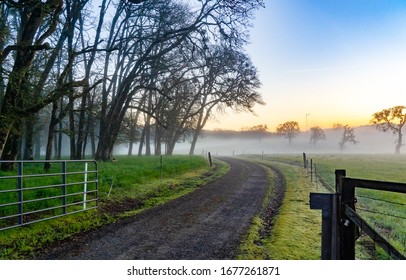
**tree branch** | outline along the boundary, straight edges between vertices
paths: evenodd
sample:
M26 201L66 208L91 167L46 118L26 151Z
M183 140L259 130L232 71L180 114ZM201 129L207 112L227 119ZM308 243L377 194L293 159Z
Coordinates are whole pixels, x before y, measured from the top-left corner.
M162 123L159 119L150 112L149 112L146 110L140 107L136 106L128 106L127 108L139 110L140 111L147 114L147 115L151 117L161 126L166 129L168 128L167 126Z
M11 51L22 50L28 50L35 51L44 50L48 50L52 49L49 44L49 43L46 42L46 43L38 45L25 46L17 45L10 45L5 48L3 52L0 53L0 64L2 64L5 59L9 54Z

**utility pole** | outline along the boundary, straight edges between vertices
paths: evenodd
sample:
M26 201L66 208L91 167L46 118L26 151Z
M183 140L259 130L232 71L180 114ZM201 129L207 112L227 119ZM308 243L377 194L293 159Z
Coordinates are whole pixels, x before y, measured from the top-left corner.
M308 130L308 116L310 116L310 114L306 113L306 133Z

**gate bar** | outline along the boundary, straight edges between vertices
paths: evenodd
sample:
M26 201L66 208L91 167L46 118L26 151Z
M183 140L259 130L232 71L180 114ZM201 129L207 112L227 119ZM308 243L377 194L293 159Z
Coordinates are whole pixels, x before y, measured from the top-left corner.
M402 260L406 260L406 257L404 256L386 240L378 233L371 227L369 226L367 222L363 219L352 209L346 205L345 208L345 213L348 218L352 221L387 253L393 258L391 259Z

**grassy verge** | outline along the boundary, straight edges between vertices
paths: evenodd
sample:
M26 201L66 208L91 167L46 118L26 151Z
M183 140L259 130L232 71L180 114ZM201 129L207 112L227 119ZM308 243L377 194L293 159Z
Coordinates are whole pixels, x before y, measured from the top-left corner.
M309 193L317 190L318 187L309 180L306 173L299 167L293 166L288 164L272 162L272 165L282 171L286 178L286 191L283 203L272 223L270 234L262 235L266 223L263 218L263 214L256 216L253 220L251 228L240 247L239 259L266 259L289 260L299 260L320 259L321 245L320 246L321 228L321 215L318 211L310 210L309 205ZM270 195L273 192L274 186L272 174L270 174ZM269 161L262 161L263 164L269 164Z
M229 167L223 162L215 161L214 167L210 167L204 157L177 156L163 157L163 168L161 173L160 157L121 157L115 162L99 163L99 196L100 200L99 209L84 212L9 230L0 231L0 259L21 259L34 257L37 250L52 242L65 239L77 233L86 231L112 222L124 216L130 216L186 194L226 173Z

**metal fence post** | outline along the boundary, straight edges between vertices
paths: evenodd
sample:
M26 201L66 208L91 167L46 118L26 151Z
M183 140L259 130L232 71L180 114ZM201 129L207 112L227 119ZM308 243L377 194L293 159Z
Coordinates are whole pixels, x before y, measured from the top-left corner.
M84 194L83 198L84 202L83 205L83 209L86 210L86 206L87 194L87 176L88 168L88 164L89 163L85 162L85 166L84 179Z
M67 211L67 205L66 207L67 202L66 198L67 192L66 188L67 180L67 176L66 174L67 170L66 161L63 161L62 164L62 192L63 196L62 201L63 206L62 209L64 215L66 215Z
M163 157L161 154L160 159L160 180L162 183L163 177Z
M18 224L21 225L23 224L23 162L19 161L21 162L18 162L18 176L17 180L18 196L18 203L19 201L18 208Z

